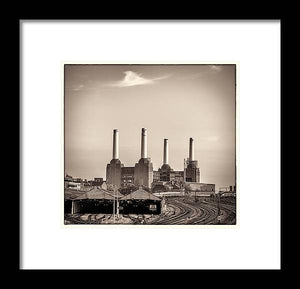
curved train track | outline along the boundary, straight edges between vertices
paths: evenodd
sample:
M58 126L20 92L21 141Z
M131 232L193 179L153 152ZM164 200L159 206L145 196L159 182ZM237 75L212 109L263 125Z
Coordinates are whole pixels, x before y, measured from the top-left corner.
M187 200L185 201L182 197L177 199L170 199L166 202L168 207L172 208L174 214L164 214L159 217L151 222L150 224L208 224L218 224L219 222L217 218L219 209L218 208L218 204L213 202L194 202ZM220 204L220 209L224 211L226 215L224 219L221 223L224 224L235 224L235 206L227 204Z
M217 209L211 206L202 204L185 202L183 199L169 199L167 205L167 206L172 208L175 213L172 215L168 214L162 215L157 219L150 224L163 224L161 225L168 224L206 224L213 223L216 219L218 213Z
M155 220L152 224L185 224L190 220L199 214L199 209L183 203L177 200L171 200L173 201L168 203L168 206L173 208L174 212L175 212L174 215L164 215L160 216L160 218Z

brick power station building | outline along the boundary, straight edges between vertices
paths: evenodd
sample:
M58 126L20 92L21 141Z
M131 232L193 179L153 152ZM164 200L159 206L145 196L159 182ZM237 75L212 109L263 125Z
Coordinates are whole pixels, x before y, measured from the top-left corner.
M179 183L183 184L192 183L199 186L207 185L211 186L210 191L214 191L214 184L200 184L200 170L198 166L198 161L194 159L194 142L193 138L190 138L189 143L189 157L184 162L184 171L174 171L169 164L169 147L168 139L164 139L163 158L163 165L157 171L153 171L153 164L147 154L147 130L142 127L141 138L141 157L134 167L125 167L121 162L119 158L119 137L117 129L113 130L113 157L109 164L107 164L106 173L106 181L108 185L114 185L118 188L123 188L129 185L133 185L137 187L143 186L144 187L149 188L153 187L153 184L166 183Z
M142 186L150 188L153 181L153 165L150 158L148 158L147 153L147 130L143 127L141 138L141 157L139 161L135 165L135 167L124 167L124 166L119 159L119 138L117 129L113 130L113 157L109 164L107 164L106 173L106 182L110 185L114 185L118 188L124 187L128 185Z

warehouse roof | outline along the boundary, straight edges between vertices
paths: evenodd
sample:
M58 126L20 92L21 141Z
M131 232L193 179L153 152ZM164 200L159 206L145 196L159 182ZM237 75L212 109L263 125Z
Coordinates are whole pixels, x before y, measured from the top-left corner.
M131 193L130 193L122 198L120 199L123 200L156 200L160 201L162 200L158 197L157 197L151 193L148 192L140 188L139 189Z
M66 188L64 191L64 199L67 200L71 200L75 199L79 196L85 193L85 191L73 189Z
M112 195L107 191L98 187L96 187L91 190L80 195L76 198L76 200L85 199L97 199L112 200L114 199Z

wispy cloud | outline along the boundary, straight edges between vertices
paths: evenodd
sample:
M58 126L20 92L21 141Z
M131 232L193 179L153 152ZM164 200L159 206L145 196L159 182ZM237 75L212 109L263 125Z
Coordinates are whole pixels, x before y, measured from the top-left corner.
M165 75L160 77L154 78L146 78L142 76L142 75L132 71L125 71L124 73L125 75L123 79L119 81L115 81L108 84L108 86L115 87L126 87L142 85L146 85L153 84L160 80L165 79L170 77L170 75Z

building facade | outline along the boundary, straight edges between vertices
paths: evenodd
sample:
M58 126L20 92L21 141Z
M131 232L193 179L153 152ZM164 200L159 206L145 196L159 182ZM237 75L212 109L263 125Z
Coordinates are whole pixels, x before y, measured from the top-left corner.
M108 185L114 185L118 188L126 187L126 186L134 184L136 187L142 186L150 188L153 181L153 165L150 158L147 155L147 130L143 127L141 137L141 156L140 160L136 163L134 167L124 167L124 166L119 159L119 143L118 130L115 129L113 132L113 158L107 166L106 171L106 180Z
M130 186L134 184L134 167L122 167L121 170L121 187L125 187Z

